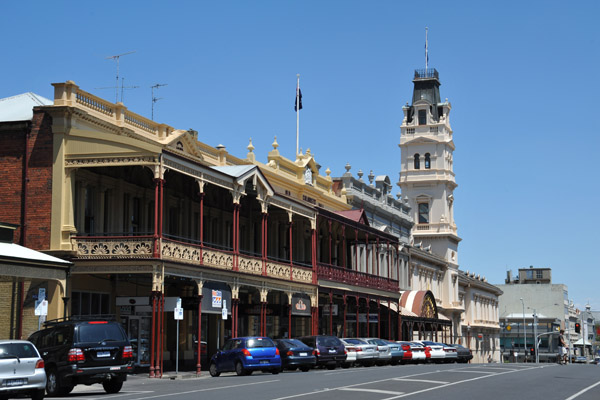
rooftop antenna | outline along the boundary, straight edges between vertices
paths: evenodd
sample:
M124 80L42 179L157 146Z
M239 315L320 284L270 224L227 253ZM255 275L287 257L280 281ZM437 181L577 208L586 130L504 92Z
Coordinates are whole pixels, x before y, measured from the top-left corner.
M115 103L118 102L118 98L119 78L119 60L121 56L124 56L130 54L135 53L135 51L132 51L124 53L117 55L109 56L104 59L111 59L116 60L116 98Z
M124 89L135 89L140 87L138 86L124 86L124 78L121 78L121 87L120 85L121 93L121 103L125 102L124 101L124 92L123 94ZM101 87L93 88L97 90L110 89L115 89L115 87L113 86L111 87Z
M425 74L427 74L428 64L428 27L426 27L426 34L425 51Z
M151 119L154 120L153 116L154 114L154 103L163 98L156 98L154 95L154 89L157 89L162 86L166 86L169 84L160 84L158 83L152 86L151 85L152 97L152 108Z

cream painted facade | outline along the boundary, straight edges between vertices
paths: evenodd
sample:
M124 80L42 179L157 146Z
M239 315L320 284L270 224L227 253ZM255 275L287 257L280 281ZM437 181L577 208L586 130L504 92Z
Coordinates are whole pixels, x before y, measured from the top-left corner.
M401 169L398 184L402 192L402 197L408 200L415 224L412 230L412 243L410 271L410 290L431 290L441 313L452 321L454 336L458 342L471 348L476 362L485 362L490 357L496 361L500 361L499 344L499 332L498 297L502 292L481 277L459 270L458 245L461 240L457 232L457 226L454 216L454 191L457 186L453 169L453 152L455 148L449 115L452 108L449 100L441 101L439 90L440 83L438 73L435 69L415 70L412 104L404 106L399 147L401 151Z

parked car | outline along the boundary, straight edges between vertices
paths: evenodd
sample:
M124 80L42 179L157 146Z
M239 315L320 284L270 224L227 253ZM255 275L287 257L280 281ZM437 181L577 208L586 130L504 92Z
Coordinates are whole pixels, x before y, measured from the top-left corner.
M458 356L457 349L454 347L450 345L441 343L443 345L443 349L445 353L444 363L454 363L458 362Z
M449 346L451 346L455 348L457 352L457 362L462 363L468 363L473 357L471 350L466 348L463 346L459 344L453 344Z
M300 340L309 346L314 348L317 361L317 366L323 366L329 369L334 369L340 366L345 362L347 357L344 345L339 338L334 336L322 335L318 335L312 336L301 337Z
M46 374L44 368L44 361L40 355L34 344L29 341L19 340L0 340L0 398L6 398L14 396L28 396L35 400L42 400L45 394L46 378Z
M420 343L416 342L405 342L410 345L411 349L412 357L412 363L425 363L429 359L431 355L429 350L426 351L426 349L424 345Z
M444 346L443 344L425 340L416 341L414 342L420 343L424 346L426 351L429 348L430 356L427 360L428 362L439 363L443 363L445 360L446 354L444 350Z
M391 355L392 357L391 361L391 365L398 365L398 364L403 362L404 354L404 350L401 344L388 340L383 340L390 348Z
M277 347L281 358L282 369L294 370L298 368L305 373L316 365L316 357L314 353L314 348L308 346L299 340L297 339L280 339L275 341Z
M281 361L280 352L273 340L267 337L242 337L229 339L223 348L212 356L209 367L210 376L217 377L223 372L236 372L237 376L249 375L256 370L278 374L281 369Z
M99 319L84 317L72 318L49 321L45 323L46 328L32 334L29 339L37 348L41 354L45 364L46 379L46 390L49 396L65 395L71 392L75 385L102 383L104 390L108 393L116 393L120 391L129 373L133 372L133 349L121 324L113 320L105 318Z
M354 359L354 363L360 365L367 367L374 365L377 361L379 357L379 353L376 345L368 343L362 339L354 338L345 338L341 340L346 344L346 349L348 352L348 357L346 361L347 363L351 358L353 353Z
M412 363L413 361L413 353L412 351L413 347L411 343L412 342L398 341L394 343L396 343L402 347L403 353L403 357L401 363L401 364Z
M383 365L390 364L392 359L391 351L389 346L384 340L377 338L363 338L366 342L377 346L377 348L379 355L377 362L377 365Z

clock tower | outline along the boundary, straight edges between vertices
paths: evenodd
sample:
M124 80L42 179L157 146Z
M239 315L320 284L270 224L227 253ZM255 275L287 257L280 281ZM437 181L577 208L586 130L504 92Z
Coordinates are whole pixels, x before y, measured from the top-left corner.
M453 211L454 199L453 191L457 186L453 169L453 152L455 148L449 120L451 105L447 100L440 101L440 83L438 71L430 68L415 71L413 82L414 86L412 104L403 107L404 116L402 121L400 142L401 154L401 170L398 184L401 188L402 196L408 200L415 223L412 233L414 245L430 251L447 261L451 269L458 269L458 244L461 239L458 235Z

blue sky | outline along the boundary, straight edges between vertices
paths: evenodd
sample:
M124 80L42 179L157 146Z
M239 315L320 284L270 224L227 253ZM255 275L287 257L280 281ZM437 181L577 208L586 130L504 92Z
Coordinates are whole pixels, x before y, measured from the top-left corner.
M132 51L136 52L120 58L120 74L126 85L140 88L124 90L124 103L130 110L151 117L151 86L158 83L169 84L157 90L154 119L180 129L196 129L200 140L211 145L224 144L230 153L244 158L251 137L259 160L264 162L275 135L284 156L294 157L296 118L293 108L297 73L301 74L303 101L300 124L300 147L310 148L318 163L340 177L349 162L355 175L359 169L398 180L400 156L399 144L402 105L411 100L413 69L424 67L425 26L429 27L430 66L440 71L441 95L452 103L451 121L455 144L454 165L458 187L455 192L455 216L462 239L458 256L461 268L486 276L491 283L502 283L509 268L552 267L554 283L567 283L570 297L581 307L589 301L593 309L600 309L600 224L597 152L600 148L597 95L599 91L600 35L596 27L600 6L597 1L507 1L499 2L463 1L220 1L104 1L97 4L77 1L3 1L0 22L2 55L0 98L31 91L52 99L52 83L73 80L83 89L114 102L115 90L98 88L115 86L116 62L105 57Z

